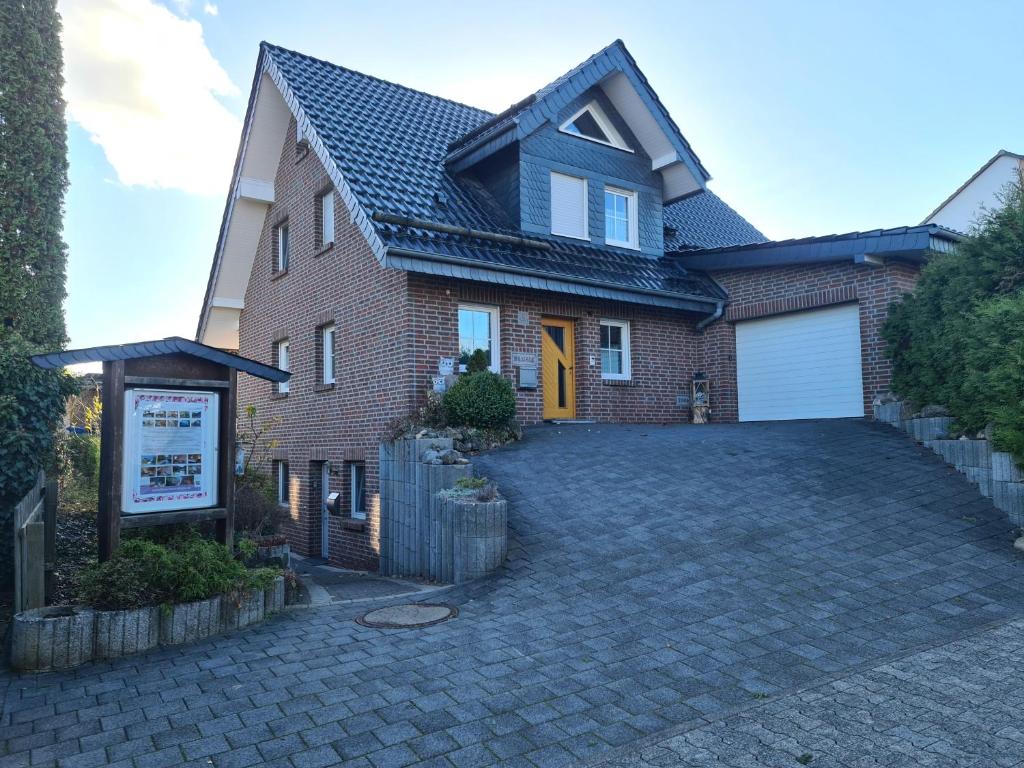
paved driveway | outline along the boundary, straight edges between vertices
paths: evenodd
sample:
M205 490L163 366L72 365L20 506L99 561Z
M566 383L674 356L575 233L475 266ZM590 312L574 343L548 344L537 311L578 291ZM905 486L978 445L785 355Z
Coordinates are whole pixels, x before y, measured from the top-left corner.
M461 610L457 620L420 631L379 631L352 623L360 608L340 606L291 613L232 636L63 674L10 679L0 734L0 764L161 766L332 765L563 765L615 758L672 733L764 712L811 686L840 682L894 660L971 637L990 626L1024 615L1021 557L1012 549L1010 525L959 476L893 429L854 421L692 427L579 426L535 429L524 442L481 458L478 464L510 493L515 541L507 567L494 578L445 594ZM903 753L914 744L909 726L886 731L890 749ZM683 747L662 751L659 765L682 759Z

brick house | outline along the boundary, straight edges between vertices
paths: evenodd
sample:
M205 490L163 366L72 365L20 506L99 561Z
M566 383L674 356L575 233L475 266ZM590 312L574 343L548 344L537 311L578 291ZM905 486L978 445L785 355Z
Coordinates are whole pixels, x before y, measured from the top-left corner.
M261 47L244 129L197 334L199 341L284 367L294 373L287 386L240 379L240 401L281 420L274 460L280 503L289 509L288 533L296 549L348 566L375 569L378 537L377 445L389 422L421 406L444 357L462 363L471 350L485 349L492 369L513 381L523 424L549 419L680 423L691 419L685 396L696 371L710 376L713 419L720 420L862 416L890 376L878 331L888 305L911 288L922 259L953 246L956 235L933 225L773 243L707 188L710 176L620 40L532 95L497 116L264 43ZM339 517L321 514L326 492L341 491L346 511Z

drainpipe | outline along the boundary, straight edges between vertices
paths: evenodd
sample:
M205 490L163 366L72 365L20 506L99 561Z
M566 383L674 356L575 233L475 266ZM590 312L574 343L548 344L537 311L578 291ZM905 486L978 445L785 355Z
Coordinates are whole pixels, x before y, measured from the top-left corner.
M710 315L697 323L696 328L698 331L702 331L706 327L723 316L725 303L724 301L718 301L714 312Z

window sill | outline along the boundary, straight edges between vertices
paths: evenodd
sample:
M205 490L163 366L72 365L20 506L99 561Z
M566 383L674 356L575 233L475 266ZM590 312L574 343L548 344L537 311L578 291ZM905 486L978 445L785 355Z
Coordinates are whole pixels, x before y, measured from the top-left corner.
M327 392L335 390L336 384L334 383L321 383L314 384L314 392Z
M364 532L366 529L366 521L361 519L346 518L341 521L342 527L343 529L356 532Z
M280 279L284 277L288 274L288 270L287 269L283 270L278 270L273 272L271 276L271 280L276 280Z
M319 257L333 250L335 246L335 242L331 241L322 247L314 253L314 258Z
M604 386L611 386L628 387L635 386L633 379L610 379L602 378L601 383Z
M289 396L289 392L280 392L276 391L271 393L270 398L272 400L280 400L285 399Z

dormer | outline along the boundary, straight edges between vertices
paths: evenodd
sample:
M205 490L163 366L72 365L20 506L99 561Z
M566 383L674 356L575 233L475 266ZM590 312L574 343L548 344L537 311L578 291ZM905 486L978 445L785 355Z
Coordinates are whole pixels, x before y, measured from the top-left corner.
M664 252L663 205L705 189L709 176L620 40L615 42L559 79L450 144L445 166L453 174L469 173L479 179L525 234L605 248L627 249L658 257Z

